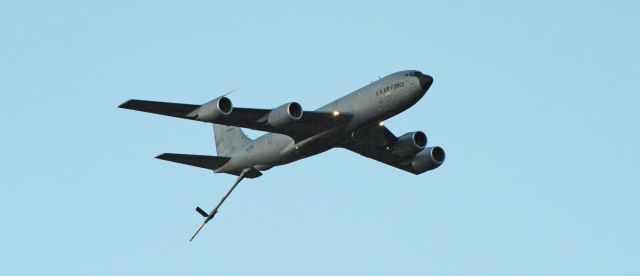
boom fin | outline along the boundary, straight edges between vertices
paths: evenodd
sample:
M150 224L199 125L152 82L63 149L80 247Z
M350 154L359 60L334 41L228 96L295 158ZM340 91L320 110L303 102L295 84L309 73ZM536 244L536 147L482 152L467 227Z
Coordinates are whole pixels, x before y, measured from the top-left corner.
M204 210L199 207L195 207L197 208L195 210L201 215L206 218L208 215Z

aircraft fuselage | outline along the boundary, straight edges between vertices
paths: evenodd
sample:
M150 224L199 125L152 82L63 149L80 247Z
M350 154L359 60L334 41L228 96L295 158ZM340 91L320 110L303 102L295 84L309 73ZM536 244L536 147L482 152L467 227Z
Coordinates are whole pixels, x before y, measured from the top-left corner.
M235 171L250 167L260 170L266 170L274 166L285 164L326 151L339 146L360 128L379 123L402 112L415 104L425 95L433 80L430 76L412 70L394 73L371 83L316 110L319 111L332 112L336 117L343 113L349 113L353 116L348 123L325 131L296 143L290 136L274 133L268 133L248 143L237 149L230 155L231 159L223 166L215 170L215 173Z

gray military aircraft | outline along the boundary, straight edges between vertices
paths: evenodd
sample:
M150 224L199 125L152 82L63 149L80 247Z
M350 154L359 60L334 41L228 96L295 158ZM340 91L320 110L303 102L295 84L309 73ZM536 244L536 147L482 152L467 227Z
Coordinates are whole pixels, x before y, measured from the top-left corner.
M232 101L225 95L200 105L137 100L129 100L118 107L186 119L212 123L218 156L165 153L155 157L160 159L208 169L216 173L226 173L238 176L236 182L209 214L197 206L196 211L206 219L191 238L191 241L215 215L219 208L229 195L244 178L256 178L272 167L285 164L321 153L335 147L341 147L414 174L420 174L438 167L445 161L445 152L440 146L427 147L427 136L421 131L410 132L397 137L384 126L384 120L396 115L412 106L424 96L432 84L433 78L418 71L410 70L391 74L359 89L314 111L304 111L298 102L290 102L273 109L240 108L232 106ZM250 139L243 133L241 127L268 132L255 140Z

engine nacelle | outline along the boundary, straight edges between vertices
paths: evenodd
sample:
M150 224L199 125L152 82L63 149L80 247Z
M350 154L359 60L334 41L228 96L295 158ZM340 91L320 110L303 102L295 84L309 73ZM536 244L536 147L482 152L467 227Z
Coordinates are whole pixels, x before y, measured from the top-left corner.
M292 102L280 106L274 109L269 113L267 121L268 124L274 127L283 127L298 120L302 118L303 112L301 105L296 102Z
M210 101L202 105L196 110L195 119L202 121L215 123L216 120L232 113L233 107L231 100L226 97L220 97Z
M403 157L408 157L413 156L419 152L424 149L427 143L427 136L421 131L407 133L399 137L395 145L394 146L393 153L398 156Z
M429 147L425 149L416 155L411 164L411 165L418 173L422 173L437 168L444 162L445 158L445 154L444 150L440 147L436 146L437 147Z

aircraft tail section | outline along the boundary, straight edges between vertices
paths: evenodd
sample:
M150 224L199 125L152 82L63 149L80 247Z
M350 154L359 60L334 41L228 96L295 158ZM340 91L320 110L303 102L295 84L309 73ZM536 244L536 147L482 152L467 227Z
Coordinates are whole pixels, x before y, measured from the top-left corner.
M233 152L245 144L251 141L243 132L241 128L237 127L215 124L213 124L213 128L214 132L216 148L218 156L223 156L228 157Z

